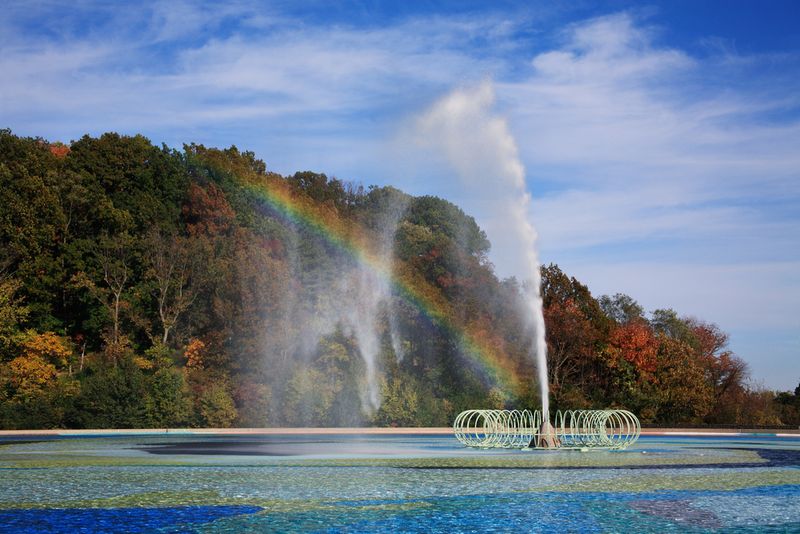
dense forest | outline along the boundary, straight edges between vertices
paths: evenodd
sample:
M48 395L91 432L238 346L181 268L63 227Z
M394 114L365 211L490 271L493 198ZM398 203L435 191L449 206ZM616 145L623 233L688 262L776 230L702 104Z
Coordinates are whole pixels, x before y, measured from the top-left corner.
M286 177L271 172L252 152L185 145L182 151L155 146L142 136L127 137L111 133L63 144L18 136L0 129L0 428L215 427L394 425L445 426L464 408L539 407L528 325L520 313L524 282L498 279L488 258L490 242L472 218L448 201L431 196L413 197L391 187L366 187L307 171ZM552 409L621 407L634 411L646 425L799 425L800 391L777 393L750 386L746 363L727 349L727 335L715 325L665 308L648 313L628 295L594 297L586 286L553 264L542 268ZM492 364L514 380L503 379Z

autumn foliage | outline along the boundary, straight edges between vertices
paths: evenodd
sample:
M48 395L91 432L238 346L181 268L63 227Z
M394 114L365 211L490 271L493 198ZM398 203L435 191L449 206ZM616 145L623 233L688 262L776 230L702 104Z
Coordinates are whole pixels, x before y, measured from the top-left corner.
M283 176L273 173L251 152L189 144L181 151L158 147L142 136L87 136L68 145L18 137L0 129L0 428L363 425L450 425L455 414L466 408L536 408L540 402L531 352L532 326L520 312L526 293L524 281L498 279L488 258L490 243L476 221L451 202L432 196L413 197L391 187L365 187L309 171ZM727 336L717 325L664 310L646 311L628 295L595 297L586 286L553 264L541 268L552 409L621 407L635 411L645 424L768 425L800 423L799 391L775 394L749 386L746 363L727 348ZM341 322L355 298L369 298L369 291L354 295L352 288L381 262L389 263L391 274L374 277L373 284L384 284L387 296L370 317ZM359 346L358 321L371 321L378 336L375 359L381 407L369 410L364 398L366 365Z
M657 356L659 344L652 330L645 321L635 321L620 325L613 329L609 337L609 347L607 352L610 357L610 365L618 368L621 359L634 366L640 376L651 378L657 367Z
M70 148L63 144L59 143L49 144L49 150L51 154L58 158L63 158L70 152Z
M191 183L188 190L186 203L182 206L182 215L186 225L186 229L189 235L202 235L213 236L224 235L230 230L235 218L235 213L225 198L224 193L213 182L204 188L195 183Z

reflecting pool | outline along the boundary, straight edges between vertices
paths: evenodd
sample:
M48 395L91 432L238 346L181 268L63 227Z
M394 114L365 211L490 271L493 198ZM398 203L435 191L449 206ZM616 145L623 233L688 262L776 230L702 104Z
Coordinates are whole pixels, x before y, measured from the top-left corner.
M5 532L439 532L800 532L800 436L684 437L644 436L626 451L532 451L463 449L452 435L219 435L155 435L56 437L26 436L0 438L0 531Z

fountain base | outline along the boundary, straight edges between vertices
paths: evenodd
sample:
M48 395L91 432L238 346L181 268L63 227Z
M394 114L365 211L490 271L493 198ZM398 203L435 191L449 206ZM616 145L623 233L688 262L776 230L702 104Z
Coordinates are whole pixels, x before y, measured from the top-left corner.
M549 421L545 421L539 429L538 436L538 442L533 444L532 448L560 448L561 443L552 424Z
M624 410L579 410L557 411L552 423L548 420L544 420L540 411L518 410L466 410L457 416L453 425L455 436L463 444L470 447L484 448L555 449L604 449L617 450L627 448L638 439L641 429L638 418L631 412Z

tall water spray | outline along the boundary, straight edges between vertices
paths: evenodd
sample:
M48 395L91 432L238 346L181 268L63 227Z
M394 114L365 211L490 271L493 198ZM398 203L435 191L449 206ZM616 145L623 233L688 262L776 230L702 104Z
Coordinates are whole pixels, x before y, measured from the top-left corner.
M417 119L414 132L420 145L442 155L456 171L461 183L467 190L469 198L459 203L473 206L472 212L485 214L481 221L493 245L494 255L501 268L530 278L531 283L527 286L524 315L533 331L532 350L537 366L543 414L546 421L549 416L549 403L545 329L541 291L541 273L536 245L537 234L528 216L532 195L527 191L524 168L519 158L516 144L505 120L493 112L494 94L492 84L487 81L476 87L456 90L439 100Z
M322 248L306 256L312 258L312 263L306 264L300 246L314 247L322 246L312 238L303 242L294 224L287 224L287 254L289 270L304 290L302 297L297 299L296 291L286 286L282 301L282 312L286 323L294 326L293 330L285 332L287 349L280 353L293 354L300 366L311 367L321 341L339 331L348 337L363 362L363 373L358 382L358 396L362 413L369 417L375 413L381 404L380 379L380 356L383 345L384 316L386 316L392 345L398 345L397 322L393 317L391 282L394 239L398 221L405 210L406 201L402 198L389 198L384 201L379 219L370 224L374 241L368 261L345 254L328 254ZM274 397L280 404L286 396L287 383L296 367L277 356L274 346L265 349L265 357L270 358L270 368L283 373L272 385ZM300 416L300 420L293 420L294 424L313 424ZM314 401L306 391L308 399L301 400L301 406ZM349 413L358 414L357 405L351 405ZM350 420L347 424L359 424L358 420ZM299 408L296 413L305 413Z
M388 280L377 271L359 264L347 281L342 293L341 320L345 330L355 339L358 351L365 365L364 385L360 393L362 408L367 415L371 415L380 407L379 368L378 364L381 347L381 336L379 328L381 307L385 306L390 296L390 286Z
M385 281L381 280L374 271L358 266L349 279L344 294L348 296L346 305L342 307L344 326L356 340L357 349L364 362L365 368L365 386L360 393L362 407L366 413L371 414L380 406L380 394L378 380L378 357L380 350L380 336L377 328L379 307L388 292Z
M394 244L394 239L398 221L405 209L405 201L388 201L382 208L381 216L372 229L378 240L374 245L370 262L357 262L351 265L337 267L340 273L344 273L333 297L336 303L331 309L334 316L329 323L339 326L355 340L357 350L363 361L365 369L363 385L359 393L363 412L369 416L373 415L381 405L379 360L382 344L381 317L386 310L392 345L399 345L391 300L391 284Z

